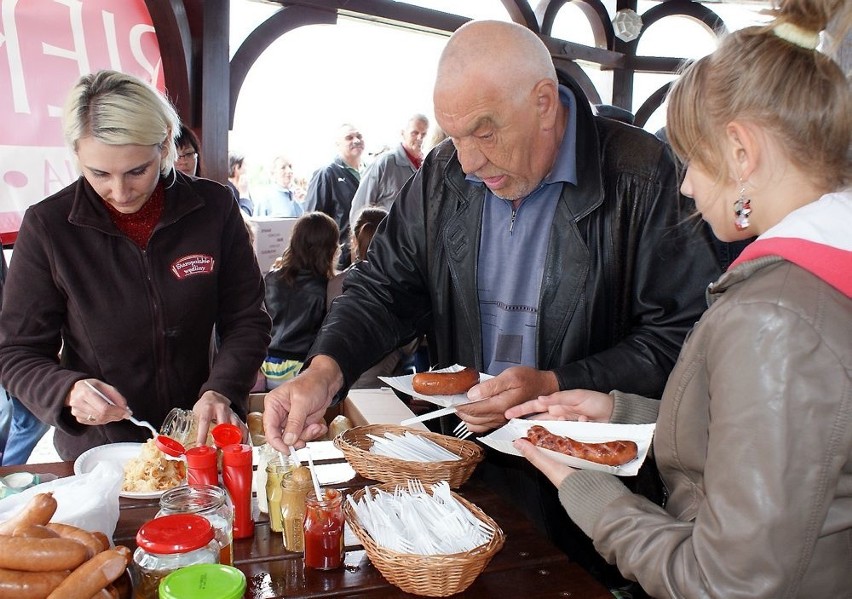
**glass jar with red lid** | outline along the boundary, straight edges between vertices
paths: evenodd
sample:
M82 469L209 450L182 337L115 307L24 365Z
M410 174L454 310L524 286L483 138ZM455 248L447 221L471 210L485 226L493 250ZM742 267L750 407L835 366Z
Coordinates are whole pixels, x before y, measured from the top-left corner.
M233 565L233 520L234 516L233 507L226 491L219 487L207 485L181 485L164 493L160 499L160 510L156 515L157 517L174 514L196 514L204 517L210 522L214 529L214 536L220 547L219 564Z
M205 563L219 563L219 545L214 538L214 529L210 522L202 516L195 514L175 514L158 517L143 524L136 536L137 546L130 569L130 573L136 599L157 599L159 584L162 578L182 567Z
M339 490L330 488L321 489L321 495L318 499L314 491L308 493L306 499L306 508L304 524L304 566L321 570L327 570L341 567L343 560L343 541L344 519L342 507L342 495Z

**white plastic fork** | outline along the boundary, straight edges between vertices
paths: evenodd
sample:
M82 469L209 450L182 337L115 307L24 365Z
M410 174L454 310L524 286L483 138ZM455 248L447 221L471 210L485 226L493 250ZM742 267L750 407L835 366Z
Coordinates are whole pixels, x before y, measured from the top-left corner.
M422 482L418 479L408 479L407 483L408 485L408 493L413 496L422 494L426 494L425 488L423 487Z
M465 421L461 421L453 430L453 435L459 439L464 440L473 435L473 432L469 430Z
M135 425L149 429L155 439L156 439L159 433L149 422L136 419L132 415L128 415L127 419ZM86 380L84 378L82 382L97 395L107 403L113 406L117 405L103 393ZM132 414L130 410L126 408L128 414Z

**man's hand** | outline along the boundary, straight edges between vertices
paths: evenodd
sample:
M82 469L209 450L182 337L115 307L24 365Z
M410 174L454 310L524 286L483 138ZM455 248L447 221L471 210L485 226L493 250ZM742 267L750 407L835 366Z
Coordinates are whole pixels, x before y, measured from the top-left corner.
M315 356L307 369L294 378L269 392L264 401L263 425L267 442L278 451L288 451L289 446L300 448L305 446L305 442L325 434L327 427L324 421L324 415L334 396L343 384L342 372L334 360L326 356Z
M560 463L547 456L530 442L523 438L518 439L513 442L514 447L519 450L526 459L546 476L557 489L566 477L576 471L574 468Z
M206 445L209 429L217 424L230 423L240 427L243 441L247 440L248 432L247 427L232 409L230 399L217 392L208 389L198 400L193 407L197 423L197 432L196 445Z
M534 399L507 409L504 416L508 419L523 417L534 413L533 419L608 422L611 418L614 406L614 399L608 394L580 389L562 391Z
M555 373L548 371L542 371L526 366L510 367L495 377L473 387L468 393L468 398L476 403L459 407L457 413L467 424L471 431L479 433L493 429L506 423L505 412L510 408L538 396L553 393L559 389Z

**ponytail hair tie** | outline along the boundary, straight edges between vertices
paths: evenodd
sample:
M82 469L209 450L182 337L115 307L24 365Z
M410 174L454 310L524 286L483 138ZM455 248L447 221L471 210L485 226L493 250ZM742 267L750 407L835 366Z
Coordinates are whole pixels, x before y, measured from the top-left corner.
M788 22L783 22L776 25L772 28L773 33L778 37L786 41L808 50L815 50L818 46L820 37L818 32L810 31Z

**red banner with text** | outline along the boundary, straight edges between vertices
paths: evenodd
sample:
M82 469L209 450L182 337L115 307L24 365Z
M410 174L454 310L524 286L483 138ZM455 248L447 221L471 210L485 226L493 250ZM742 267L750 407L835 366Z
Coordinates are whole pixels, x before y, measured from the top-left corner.
M164 89L164 84L159 47L149 13L143 0L0 0L0 163L0 238L4 244L13 242L25 210L31 205L58 191L73 181L78 175L72 156L63 139L61 113L67 93L80 76L105 68L131 73Z

